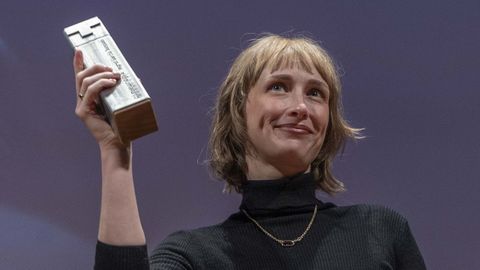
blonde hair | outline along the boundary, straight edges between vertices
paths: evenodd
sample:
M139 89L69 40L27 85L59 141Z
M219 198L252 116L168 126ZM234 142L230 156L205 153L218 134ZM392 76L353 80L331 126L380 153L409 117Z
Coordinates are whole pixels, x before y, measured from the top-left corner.
M282 67L295 65L309 72L314 67L329 86L330 93L329 104L329 123L321 150L311 164L311 170L314 175L317 187L330 195L345 190L342 182L335 178L332 172L332 163L337 152L343 148L348 138L354 139L359 138L361 129L351 127L343 117L341 98L341 86L336 68L332 60L324 49L317 42L305 37L285 37L271 34L267 34L255 40L237 57L219 90L213 118L209 143L210 157L210 167L215 177L226 180L229 189L234 189L238 192L242 192L242 186L247 180L246 149L249 142L246 130L245 109L248 92L256 83L265 67L274 71Z

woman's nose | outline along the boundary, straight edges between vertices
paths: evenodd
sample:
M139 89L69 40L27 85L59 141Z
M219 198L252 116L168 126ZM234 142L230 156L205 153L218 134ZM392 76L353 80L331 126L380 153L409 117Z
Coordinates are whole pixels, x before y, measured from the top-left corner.
M308 109L303 98L304 97L295 97L297 98L293 98L291 105L289 109L288 115L296 118L300 120L301 120L305 119L308 115Z

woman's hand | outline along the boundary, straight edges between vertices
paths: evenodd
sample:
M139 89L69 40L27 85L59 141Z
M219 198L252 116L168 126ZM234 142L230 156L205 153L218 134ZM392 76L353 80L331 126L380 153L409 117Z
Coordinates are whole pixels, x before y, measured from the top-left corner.
M105 119L105 116L98 112L98 106L100 106L100 99L99 95L101 91L114 87L120 78L120 74L114 73L111 68L100 65L94 65L85 69L84 66L83 55L81 51L76 50L74 55L73 64L75 75L75 79L77 99L75 113L84 123L91 133L101 148L120 147L124 147L121 142Z

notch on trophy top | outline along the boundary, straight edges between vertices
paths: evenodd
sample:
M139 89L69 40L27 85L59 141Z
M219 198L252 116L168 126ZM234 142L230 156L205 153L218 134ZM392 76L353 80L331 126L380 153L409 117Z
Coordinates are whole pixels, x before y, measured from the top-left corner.
M97 17L94 17L71 26L64 29L64 33L71 41L73 46L76 47L81 45L87 41L90 41L108 35L108 33L105 27L100 27L102 24L101 20Z

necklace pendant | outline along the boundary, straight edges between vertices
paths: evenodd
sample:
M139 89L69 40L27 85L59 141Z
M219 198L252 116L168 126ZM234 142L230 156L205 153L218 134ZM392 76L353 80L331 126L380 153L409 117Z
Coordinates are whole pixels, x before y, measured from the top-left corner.
M286 247L291 247L295 245L295 242L291 240L283 240L280 242L281 246Z

